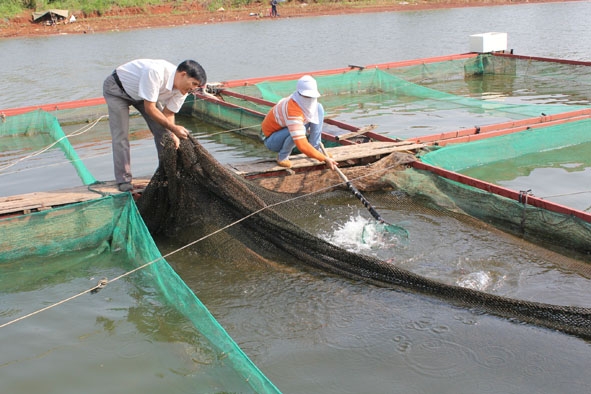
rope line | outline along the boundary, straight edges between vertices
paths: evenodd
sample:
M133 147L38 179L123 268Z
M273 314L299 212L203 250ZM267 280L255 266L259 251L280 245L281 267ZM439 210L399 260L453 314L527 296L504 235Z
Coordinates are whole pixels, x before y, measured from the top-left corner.
M71 133L60 138L55 141L47 146L37 151L23 157L5 165L0 167L0 171L10 168L23 161L30 159L43 153L50 149L64 139L77 136L84 134L89 131L97 125L103 118L107 117L107 115L103 115L94 121L89 125L81 127L80 129L76 130Z
M540 198L550 198L568 196L580 194L591 193L591 190L587 190L585 191L581 191L577 192L567 193L552 195L544 196Z
M170 252L165 255L153 260L111 279L104 278L100 280L98 284L72 296L10 321L0 324L0 329L15 323L56 307L80 297L86 294L94 294L109 284L148 267L204 240L238 224L251 217L265 210L276 206L330 190L337 186L346 184L343 180L337 183L317 190L312 192L297 196L269 205L249 214L242 218L198 239L191 242ZM57 140L48 146L38 151L17 160L13 163L3 167L0 167L0 171L13 166L20 162L36 156L48 150L65 138L81 135L89 131L93 128L104 118L108 117L108 115L103 115L87 126L85 126ZM224 134L241 130L260 127L260 123L255 125L225 130L219 132L201 135L200 138ZM357 180L369 176L378 171L384 171L396 166L394 165L387 167L370 171L365 174L352 179ZM105 193L92 188L93 184L88 186L88 190L102 195L106 195ZM99 181L94 184L101 184L105 182Z
M61 305L65 303L73 300L85 294L94 294L105 287L109 284L119 280L132 274L148 267L206 239L215 235L244 221L249 218L267 209L317 194L330 190L340 185L344 185L346 182L341 181L337 183L317 190L312 192L300 195L268 205L245 216L213 232L180 247L156 259L146 263L122 274L111 279L103 278L94 286L77 294L15 319L2 324L0 324L0 329ZM352 179L355 180L370 176L377 172L381 172L395 167L395 165L374 170Z
M60 301L20 317L11 321L9 321L0 325L0 328L3 328L7 326L17 322L33 316L45 311L53 308L70 301L88 293L95 292L99 290L105 286L104 279L103 279L95 286L82 292Z

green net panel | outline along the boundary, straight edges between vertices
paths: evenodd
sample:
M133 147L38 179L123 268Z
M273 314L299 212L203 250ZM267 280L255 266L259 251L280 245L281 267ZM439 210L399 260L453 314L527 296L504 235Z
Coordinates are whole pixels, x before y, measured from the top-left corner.
M431 62L399 67L390 66L356 69L329 75L315 75L321 95L320 101L324 106L329 117L360 127L370 124L379 125L379 133L389 137L402 139L455 130L577 110L588 107L591 100L591 72L587 66L528 60L483 54L470 58ZM242 108L221 108L217 104L198 101L188 101L186 107L193 106L192 115L215 122L223 127L250 130L257 127L261 120L247 110L267 113L268 106L222 93L223 101ZM273 102L294 93L297 77L286 80L272 80L226 89L241 94Z
M519 167L532 169L541 164L540 160L545 156L548 163L548 154L552 153L552 163L567 163L572 161L573 152L570 148L591 142L591 119L569 122L552 126L536 128L492 138L487 138L465 144L448 145L421 156L423 162L457 172L462 172L476 167L485 168L495 163L522 158ZM482 170L478 179L485 179L490 178ZM589 161L588 157L578 157L577 160ZM541 152L544 155L536 155Z
M40 391L50 386L54 392L134 392L151 393L174 392L213 392L274 393L280 392L257 368L162 257L144 224L130 194L120 194L52 210L0 220L4 235L0 241L0 324L4 341L0 373L4 391L14 393ZM96 294L87 293L39 314L34 312L94 287L100 278L108 279L108 284ZM28 314L32 315L19 321L5 324Z
M587 108L591 102L591 71L589 66L530 60L482 54L474 57L396 67L390 66L356 69L329 75L315 75L322 96L319 101L324 105L328 117L359 127L378 125L377 133L393 138L404 139L474 127L572 111ZM232 106L226 107L203 100L191 98L185 103L184 112L221 127L256 136L261 120L260 114L268 113L269 106L222 92L221 99ZM274 102L293 93L297 82L295 77L284 80L272 80L224 89L226 91Z
M535 172L544 170L547 178L549 171L561 171L562 178L585 173L591 166L587 153L591 142L591 120L587 119L545 127L529 129L524 131L462 144L449 145L422 155L421 160L428 164L503 186L520 185L526 185L531 188L523 191L523 202L515 201L421 171L408 170L403 174L388 174L389 179L396 187L413 195L426 197L441 206L459 210L533 240L556 244L585 253L591 251L591 224L575 217L551 212L525 204L528 194L538 195L537 191L546 184L547 180L536 181ZM580 210L589 204L582 194ZM577 209L575 199L569 204ZM573 182L565 182L568 186L573 187Z
M521 202L438 176L430 172L412 169L401 172L391 172L384 177L391 185L412 198L428 206L432 206L455 213L464 213L516 235L552 250L557 250L561 253L577 252L587 256L591 250L591 224L577 217L554 212L527 204L527 193Z
M328 109L336 109L352 102L352 97L356 97L359 103L362 95L371 101L373 95L390 93L389 105L396 105L398 101L407 104L418 100L423 110L448 110L462 108L467 110L481 112L493 117L515 119L538 116L543 112L550 114L581 108L571 100L568 107L558 100L542 104L538 102L531 104L523 100L519 103L509 101L499 94L495 96L482 96L484 76L498 75L507 77L505 73L496 74L493 69L482 67L482 57L467 60L458 60L383 70L375 68L371 69L355 70L340 74L315 77L322 96L322 102L328 102ZM273 102L292 93L295 89L295 81L281 81L277 82L265 82L257 84L263 98ZM511 86L500 87L504 92L510 87L515 88L517 76L511 73ZM551 93L544 89L541 94L547 95ZM524 84L527 78L522 77ZM481 82L475 86L476 80Z
M187 99L180 113L190 116L215 125L226 130L231 130L237 133L258 138L260 131L260 125L262 121L262 115L268 111L269 107L262 105L257 105L247 101L241 100L232 100L232 97L223 99L231 104L236 104L233 106L224 106L217 103L201 99L197 99L191 94ZM249 111L250 108L258 112ZM235 106L239 104L243 106Z
M40 151L55 147L62 151L76 171L83 184L88 185L95 183L96 179L85 166L70 143L57 118L51 114L41 110L38 110L19 115L5 117L0 124L0 157L1 161L14 162L26 156L36 154L35 149Z

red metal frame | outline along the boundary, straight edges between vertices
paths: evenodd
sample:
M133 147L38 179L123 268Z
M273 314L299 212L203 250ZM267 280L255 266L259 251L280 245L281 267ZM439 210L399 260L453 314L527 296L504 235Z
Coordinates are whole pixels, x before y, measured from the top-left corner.
M557 59L540 57L536 57L521 55L517 55L510 53L496 52L492 55L502 57L508 57L527 60L531 60L549 62L560 63L565 64L576 65L591 66L591 62L585 61L580 61L561 59Z
M451 143L468 142L499 135L517 132L532 128L591 118L591 108L552 115L536 117L522 120L483 126L408 139L417 143L445 145ZM306 74L319 76L324 75L332 75L351 71L356 68L371 68L386 69L477 57L479 53L465 53L455 55L368 65L300 73L275 76L227 81L222 83L223 88L229 88L252 85L265 81L276 81L294 79ZM523 199L522 193L424 163L417 161L411 164L413 168L428 171L451 180L518 201ZM91 99L81 100L36 106L0 110L0 116L12 116L40 109L47 111L73 109L88 106L105 104L104 97ZM551 211L577 217L587 222L591 222L591 214L547 201L537 197L528 195L524 203ZM494 56L577 65L591 66L591 62L525 56L496 52ZM222 89L224 94L256 103L271 106L275 103L261 99ZM350 131L359 131L360 128L346 123L326 118L325 122ZM198 95L198 98L207 100L231 107L240 108L262 116L262 113L232 104L212 99L204 95ZM397 141L370 131L364 134L373 139L383 141ZM333 135L324 134L327 140L343 144L352 143L347 141L337 141Z
M416 161L410 165L416 169L428 171L448 179L498 195L533 206L550 211L577 217L587 222L591 222L591 214L562 205L551 202L534 196L528 195L526 201L520 201L524 198L522 193L487 182L460 174L424 163Z
M85 107L105 104L105 101L103 97L95 98L49 104L42 105L36 106L32 106L0 110L0 115L5 116L12 116L21 114L37 110L43 110L49 112L59 110L73 109Z
M476 53L463 53L465 54L460 54L411 60L374 64L363 66L351 66L344 68L332 69L291 74L253 78L229 81L225 81L221 84L225 87L231 88L254 85L261 82L270 81L274 81L293 80L307 74L315 76L321 76L338 74L348 72L356 68L374 68L385 69L432 63L454 60L472 58L479 55Z
M588 119L591 117L591 109L583 109L554 115L547 115L515 121L494 124L448 132L412 138L407 141L426 144L435 144L442 146L453 143L461 143L474 141L500 135L509 134L521 131L581 120Z

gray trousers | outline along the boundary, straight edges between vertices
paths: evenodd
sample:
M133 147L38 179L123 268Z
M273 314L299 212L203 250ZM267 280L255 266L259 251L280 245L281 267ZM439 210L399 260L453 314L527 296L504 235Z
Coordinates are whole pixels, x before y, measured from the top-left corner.
M155 121L145 112L144 101L135 101L123 90L116 83L113 75L109 75L105 80L103 86L103 95L107 103L109 119L109 125L112 138L112 145L114 169L115 180L118 184L132 181L130 149L129 138L129 127L130 105L137 109L145 120L150 130L154 137L159 157L162 150L161 138L168 131Z

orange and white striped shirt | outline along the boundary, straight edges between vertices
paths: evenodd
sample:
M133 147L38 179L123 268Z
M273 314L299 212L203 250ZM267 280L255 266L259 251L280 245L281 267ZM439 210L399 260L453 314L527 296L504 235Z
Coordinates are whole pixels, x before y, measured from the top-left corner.
M282 99L275 105L262 122L262 130L265 136L268 136L277 131L286 127L288 127L290 134L294 140L306 137L304 123L305 119L303 111L291 97L287 97Z
M265 117L262 123L261 128L264 135L268 137L273 133L287 127L291 136L299 151L303 153L309 157L314 158L320 161L325 161L326 157L312 146L308 141L306 137L305 120L305 116L303 111L295 101L291 97L287 97L280 100Z

